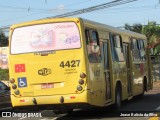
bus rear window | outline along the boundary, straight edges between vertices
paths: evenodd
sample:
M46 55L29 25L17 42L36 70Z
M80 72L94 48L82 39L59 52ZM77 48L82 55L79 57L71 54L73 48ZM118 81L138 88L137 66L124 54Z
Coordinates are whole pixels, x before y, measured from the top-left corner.
M77 25L73 22L62 22L64 23L59 23L43 24L31 26L22 27L20 28L16 28L13 33L11 40L11 54L16 54L34 52L44 51L59 50L72 49L79 48L81 47L80 40L80 36L79 31Z

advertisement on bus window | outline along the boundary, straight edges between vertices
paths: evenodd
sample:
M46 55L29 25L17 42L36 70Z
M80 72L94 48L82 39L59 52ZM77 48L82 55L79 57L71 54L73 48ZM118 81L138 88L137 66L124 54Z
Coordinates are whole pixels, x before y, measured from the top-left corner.
M80 38L79 31L77 25L73 22L66 22L64 23L57 23L45 24L30 26L18 28L14 30L11 41L11 53L14 54L24 53L35 52L44 51L59 50L70 49L79 48L81 47L80 42Z

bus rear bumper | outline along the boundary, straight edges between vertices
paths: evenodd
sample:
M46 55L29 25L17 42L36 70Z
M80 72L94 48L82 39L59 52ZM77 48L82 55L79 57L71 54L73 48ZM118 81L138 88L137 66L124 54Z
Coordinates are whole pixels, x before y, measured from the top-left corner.
M90 99L88 98L90 98L87 93L89 91L85 91L80 94L73 94L61 95L57 95L43 96L21 97L17 97L12 94L11 97L12 104L13 108L18 107L31 106L35 107L33 106L59 106L63 105L61 106L72 104L90 104Z

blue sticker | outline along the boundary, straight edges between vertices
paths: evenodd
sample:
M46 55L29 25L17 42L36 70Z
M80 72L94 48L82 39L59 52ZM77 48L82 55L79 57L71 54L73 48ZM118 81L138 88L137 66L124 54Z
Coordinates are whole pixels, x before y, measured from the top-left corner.
M22 77L18 78L18 87L27 87L27 81L26 77Z

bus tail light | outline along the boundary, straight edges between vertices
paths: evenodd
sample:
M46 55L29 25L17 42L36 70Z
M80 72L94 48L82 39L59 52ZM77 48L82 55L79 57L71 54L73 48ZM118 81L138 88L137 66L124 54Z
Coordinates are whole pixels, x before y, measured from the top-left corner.
M14 83L15 81L14 77L13 79L12 77L10 80L10 83Z
M80 85L78 85L77 88L78 91L82 91L82 86Z
M74 96L70 96L70 99L75 99L77 97Z
M23 99L21 100L19 101L21 102L25 102L25 100Z
M17 87L17 85L16 84L12 84L12 89L16 89Z
M86 77L86 74L82 72L80 75L80 76L82 79Z
M82 79L81 79L78 81L80 85L83 85L84 84L84 80Z
M14 92L17 96L18 95L20 94L20 91L16 89Z

